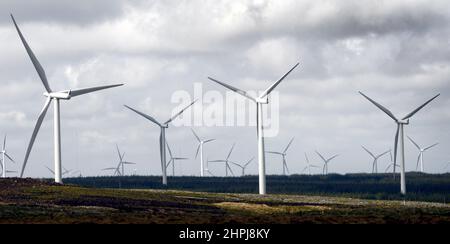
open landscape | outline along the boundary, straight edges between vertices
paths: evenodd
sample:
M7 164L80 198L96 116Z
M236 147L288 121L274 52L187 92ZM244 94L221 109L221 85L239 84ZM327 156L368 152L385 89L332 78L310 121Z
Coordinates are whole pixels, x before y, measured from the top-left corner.
M298 180L310 178L311 185L307 188L298 185L298 189L303 189L305 194L297 194L277 193L266 195L243 193L223 193L168 189L144 189L136 179L146 180L151 183L151 177L113 177L69 178L66 182L84 181L86 186L79 186L72 184L61 185L53 183L49 180L21 179L16 178L0 179L0 223L143 223L186 224L222 224L232 223L255 224L302 223L378 223L450 223L450 204L445 203L404 200L387 200L374 200L380 198L395 198L393 194L360 194L361 198L351 197L357 196L356 192L351 193L325 192L321 195L315 195L305 189L318 189L314 180L324 176L301 176L285 177ZM435 178L434 182L440 182L447 190L442 187L434 192L423 191L421 196L448 197L450 184L442 184L443 180L449 181L448 175ZM196 183L189 177L175 177L172 181L173 188L182 189L182 181ZM135 189L100 188L106 186L106 182L116 184L120 178L122 188L128 187L134 178ZM222 177L199 178L204 183L208 180L221 189L224 185L218 184ZM244 191L228 179L229 191ZM235 178L241 181L246 179L257 184L256 177L248 177L241 179ZM340 176L342 181L353 179L357 176ZM280 181L283 177L267 177L272 182ZM88 182L98 184L99 187L87 187ZM380 189L381 185L373 182L375 189ZM333 185L331 179L329 183L323 182L323 185ZM277 184L268 191L275 191ZM290 185L289 181L284 181L283 185ZM185 184L185 189L192 187ZM438 192L444 190L443 194Z

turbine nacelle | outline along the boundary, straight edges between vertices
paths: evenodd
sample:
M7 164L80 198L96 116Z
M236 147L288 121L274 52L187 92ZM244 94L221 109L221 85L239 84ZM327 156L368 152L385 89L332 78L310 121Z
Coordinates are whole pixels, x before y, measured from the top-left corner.
M398 120L397 123L399 124L408 125L409 123L409 119L405 119L407 120Z
M264 104L268 104L269 102L268 96L263 96L265 97L260 98L262 97L255 98L255 102L258 103Z
M43 95L50 98L60 99L69 100L71 97L71 90L63 90L65 91L53 92L44 92Z

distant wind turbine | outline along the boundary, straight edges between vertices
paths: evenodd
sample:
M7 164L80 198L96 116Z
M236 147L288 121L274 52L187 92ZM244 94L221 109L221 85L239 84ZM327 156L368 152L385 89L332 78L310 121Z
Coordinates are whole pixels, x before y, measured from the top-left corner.
M390 152L390 150L388 150L378 155L376 155L374 154L365 147L364 146L360 146L373 158L372 167L372 173L378 173L378 159L383 156Z
M307 169L309 173L310 176L311 174L311 168L320 168L320 167L310 163L309 159L307 155L307 153L305 153L305 157L307 164L307 166L303 168L302 173L306 171Z
M127 108L131 110L145 118L154 123L160 127L160 136L159 140L160 148L160 155L162 171L162 183L163 185L167 185L167 169L166 164L167 166L166 155L166 142L165 131L169 128L169 124L176 118L180 115L188 108L194 104L197 100L194 100L194 101L170 118L170 119L163 123L158 122L157 120L149 115L145 114L126 105L123 105Z
M125 161L124 160L125 152L123 153L121 153L119 148L117 144L116 145L116 150L118 155L119 161L116 167L111 167L102 169L103 171L114 170L114 176L125 176L125 165L133 165L136 163Z
M400 164L401 172L401 177L400 184L401 184L400 188L401 194L406 194L406 189L405 168L405 163L404 140L404 125L409 125L409 119L414 115L420 110L441 94L438 94L433 97L420 106L418 107L401 119L399 119L389 110L380 104L376 102L361 92L358 92L363 96L386 114L397 124L397 128L395 137L394 146L394 162L397 163L397 147L400 146L401 166ZM393 170L395 171L396 166ZM400 142L399 140L400 137Z
M407 136L408 138L411 142L419 151L418 157L417 159L416 170L418 170L420 163L420 170L423 174L424 170L424 163L423 156L425 151L439 144L440 143L436 143L424 148L420 147L411 137Z
M389 150L390 159L390 163L386 169L385 172L388 172L391 167L393 168L393 177L395 181L395 168L400 168L400 166L394 162L392 154L392 150Z
M318 151L316 151L317 155L322 159L324 163L323 170L323 174L326 175L328 174L328 164L330 161L340 155L337 154L327 159L322 156Z
M240 168L241 168L242 172L242 176L245 176L245 170L248 165L255 159L253 158L251 158L251 159L246 162L246 163L242 165L235 162L229 162L235 165Z
M169 154L170 158L166 166L167 167L169 167L171 163L172 165L172 176L175 176L175 165L177 160L188 160L188 158L180 157L174 157L171 150L169 145L166 140L167 147Z
M246 92L217 80L210 77L207 78L245 97L256 103L257 109L257 115L256 113L257 121L257 130L258 152L258 157L259 179L259 194L266 194L266 183L265 160L264 138L263 131L263 114L262 104L268 104L269 101L268 96L272 90L276 88L282 80L283 80L300 64L298 63L289 70L289 71L278 80L269 87L258 97L254 97L250 95Z
M203 158L204 156L203 151L203 147L206 143L214 141L216 139L211 139L203 140L196 134L194 130L191 129L194 135L198 142L199 143L196 152L195 157L196 159L200 151L200 176L204 177L204 163Z
M205 172L209 174L209 175L214 177L215 176L209 169L209 160L208 157L206 161Z
M216 162L216 163L218 162L225 163L225 176L228 176L228 171L230 171L230 172L234 177L234 174L229 164L232 162L229 159L233 150L235 146L235 143L234 143L231 148L226 158L227 159L221 160L211 160L207 162Z
M294 137L293 137L285 148L282 152L274 151L267 151L267 153L279 155L281 155L282 159L283 173L283 175L286 175L286 171L289 175L289 171L286 160L287 151L292 143L294 139Z
M47 97L45 104L41 111L32 134L25 156L20 176L23 177L28 158L30 154L33 144L46 114L48 108L52 100L54 101L54 145L55 183L62 183L61 149L60 124L60 100L69 100L73 97L105 89L124 85L120 84L79 89L66 90L54 92L50 87L44 70L23 36L12 14L11 17L16 29L23 44L39 76L45 88L44 96Z
M5 134L4 139L2 149L0 153L2 154L2 159L1 157L2 165L1 163L2 169L2 177L5 178L6 178L6 173L10 172L7 170L6 161L5 157L11 161L11 162L15 163L15 162L9 154L7 153L6 148L6 140L7 138Z

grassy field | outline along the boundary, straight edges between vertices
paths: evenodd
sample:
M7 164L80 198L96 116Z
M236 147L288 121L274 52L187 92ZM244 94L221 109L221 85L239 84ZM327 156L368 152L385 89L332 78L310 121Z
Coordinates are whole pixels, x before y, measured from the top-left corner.
M328 175L291 175L287 176L271 175L267 176L267 193L274 194L313 195L347 197L378 200L405 200L404 196L399 193L400 189L399 174L394 180L391 174L330 174ZM234 177L198 177L186 176L168 177L168 187L161 185L161 176L128 176L120 177L104 176L102 177L92 177L70 178L64 179L64 182L86 187L103 188L167 189L222 193L257 193L258 187L258 176ZM413 172L408 172L406 176L407 192L406 200L413 201L422 201L446 203L450 198L450 174L428 174Z
M170 190L86 188L72 185L56 185L46 180L14 179L0 179L0 223L170 223L177 224L246 223L256 223L260 224L269 223L450 223L450 204L406 201L366 200L344 197L289 195L278 194L263 196L252 194L212 193Z

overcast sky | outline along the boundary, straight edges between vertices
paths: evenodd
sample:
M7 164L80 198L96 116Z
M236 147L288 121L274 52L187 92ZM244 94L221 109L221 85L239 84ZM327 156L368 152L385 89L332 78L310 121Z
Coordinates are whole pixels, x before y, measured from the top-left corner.
M296 136L287 158L290 173L300 173L305 166L304 152L315 162L320 162L314 150L318 150L328 157L341 154L328 165L331 173L370 172L372 160L360 145L379 153L392 148L396 124L391 119L358 94L359 89L390 109L398 116L403 116L437 93L442 95L414 116L404 131L424 147L439 141L440 145L425 153L425 168L427 172L441 172L450 159L450 71L450 4L449 0L421 1L302 1L294 0L272 1L208 1L204 0L174 1L117 1L111 0L87 1L32 1L2 0L0 8L0 135L8 134L7 151L18 163L9 165L9 170L19 170L37 117L44 103L44 89L8 15L13 13L25 37L46 71L51 87L56 90L120 83L125 86L61 101L62 159L64 168L81 170L83 175L106 174L99 169L116 165L118 159L115 150L115 143L126 153L125 160L137 163L135 167L128 167L127 173L160 175L158 142L159 128L123 107L125 103L160 119L166 121L180 104L171 98L178 92L183 90L194 96L194 84L201 85L204 93L214 91L225 96L226 89L205 78L211 76L246 90L264 90L298 61L301 65L276 88L279 98L280 134L266 139L266 150L283 150L291 137ZM197 144L190 130L194 128L201 137L218 139L204 148L209 159L222 159L235 141L236 147L231 159L240 163L256 155L256 129L252 126L213 127L209 126L172 126L167 133L167 139L176 155L192 158L178 164L177 174L199 175L199 162L193 158ZM53 110L51 106L30 156L25 176L51 177L44 166L53 167ZM407 170L415 170L418 151L409 141L405 141ZM267 155L267 174L278 174L282 171L280 158ZM210 165L211 171L218 175L224 175L223 165ZM186 112L201 111L215 105L204 103ZM389 156L379 161L380 172L388 166ZM246 173L257 174L256 160Z

